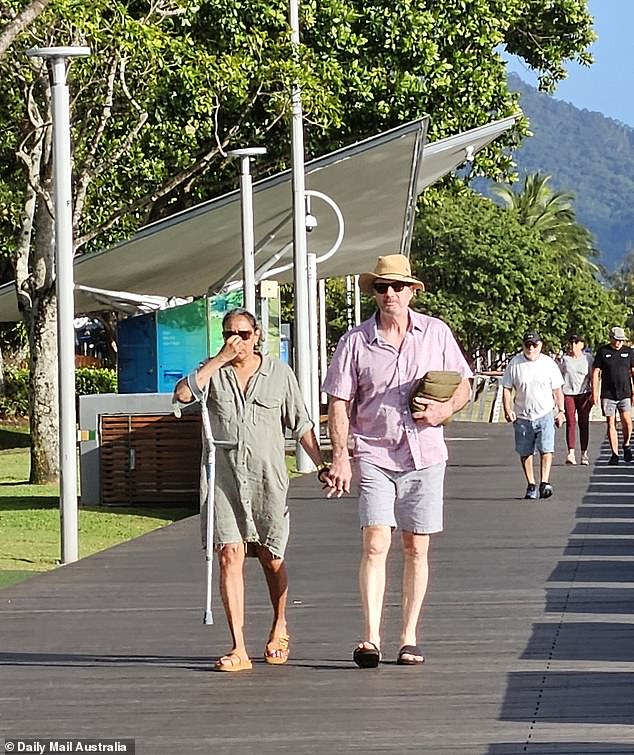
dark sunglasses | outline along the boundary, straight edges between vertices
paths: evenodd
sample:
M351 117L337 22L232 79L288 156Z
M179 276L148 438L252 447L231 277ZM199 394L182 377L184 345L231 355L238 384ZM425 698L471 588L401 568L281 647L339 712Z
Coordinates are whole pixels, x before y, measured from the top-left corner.
M390 282L374 282L373 287L376 292L380 294L384 294L388 292L388 288L392 288L394 292L399 293L409 284L403 282L393 281Z
M250 330L239 330L235 331L231 330L223 330L223 338L225 341L233 336L238 335L241 339L245 341L249 339L254 332Z

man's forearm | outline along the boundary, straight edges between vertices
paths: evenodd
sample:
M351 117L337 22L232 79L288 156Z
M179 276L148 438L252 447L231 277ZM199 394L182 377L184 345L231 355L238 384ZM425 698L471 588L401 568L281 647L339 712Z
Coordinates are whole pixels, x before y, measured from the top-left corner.
M331 398L329 408L328 419L329 433L332 446L333 460L343 455L348 456L348 445L349 423L347 408L347 402L340 399Z
M510 416L513 409L512 404L512 390L507 388L503 388L503 409L506 417Z
M348 450L348 435L349 429L348 402L331 396L329 404L328 419L329 430L332 447L332 463L329 470L329 482L330 490L328 497L332 495L340 496L350 492L352 475L351 465Z
M454 414L462 409L468 402L471 396L471 381L465 377L458 386L450 400L451 404L452 414Z

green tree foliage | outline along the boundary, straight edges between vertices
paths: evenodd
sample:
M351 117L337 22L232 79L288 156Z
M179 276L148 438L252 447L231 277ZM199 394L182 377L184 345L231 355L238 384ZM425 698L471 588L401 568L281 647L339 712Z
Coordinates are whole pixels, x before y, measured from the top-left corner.
M117 377L115 369L101 368L85 367L75 369L75 389L77 395L88 395L106 393L117 393Z
M325 310L327 326L327 348L329 352L333 352L341 336L349 329L354 326L354 307L352 297L348 296L346 278L334 278L326 281L325 285L326 295L326 303ZM280 292L281 298L281 313L282 321L290 323L294 322L294 299L293 288L289 283L281 286ZM362 295L361 306L361 319L367 319L375 309L374 300Z
M28 416L29 408L29 370L22 368L14 368L6 371L4 389L0 394L0 418L24 417ZM104 393L115 393L117 389L117 376L114 370L102 368L78 368L75 372L75 387L77 395L88 395Z
M616 271L608 275L608 279L623 305L627 314L627 321L622 322L630 331L634 330L634 249L630 249L626 255L623 261Z
M583 65L591 65L593 58L587 51L588 45L597 38L588 26L589 18L587 4L578 0L557 0L553 2L549 0L523 0L516 5L517 14L507 36L507 49L509 53L517 55L524 59L530 68L539 72L539 86L542 91L553 92L558 82L566 77L566 72L563 62L566 58ZM557 33L553 34L555 28Z
M303 41L320 58L329 59L336 68L337 78L325 83L339 93L341 127L326 134L329 145L375 133L426 113L432 114L430 137L436 140L517 112L517 97L509 93L505 65L499 52L500 46L524 59L540 75L543 87L549 89L566 76L563 64L567 59L589 64L588 47L595 38L585 0L499 0L400 0L396 3L383 0L326 0L318 5L314 0L304 5ZM518 133L526 133L525 122L476 158L475 170L492 177L506 175L512 169L511 157L502 147L517 144ZM311 140L312 148L325 142Z
M596 273L599 268L590 260L597 255L590 232L577 222L573 201L575 196L570 193L555 192L549 185L551 177L537 173L525 177L522 190L517 192L507 185L497 185L493 190L508 209L514 211L520 223L537 232L542 240L558 251L562 266L573 272L580 267L588 267Z
M624 320L623 308L614 293L605 288L588 268L579 269L574 277L562 270L556 249L541 239L538 233L521 224L514 213L506 211L480 195L465 194L459 197L448 196L426 211L419 220L412 252L414 268L428 290L417 297L417 308L443 319L451 325L466 353L472 356L489 350L511 353L517 350L522 334L527 328L536 329L542 334L548 347L557 351L571 331L583 333L590 345L596 345L604 341L610 326Z
M539 92L513 74L509 78L509 88L520 93L521 108L530 121L531 137L524 140L515 157L521 176L538 172L552 175L553 190L565 192L574 191L577 218L596 236L602 264L612 270L616 269L634 242L634 223L631 206L634 193L634 129L596 112L581 110L566 102L559 101Z
M5 371L3 389L0 395L0 418L4 419L20 417L21 418L28 416L29 408L29 375L26 369L17 368Z
M348 289L346 279L339 278L326 281L326 318L328 325L328 348L333 352L339 339L350 327L354 326L354 308L353 293ZM362 295L361 302L360 317L362 321L368 318L376 309L374 299ZM353 283L351 279L350 283L352 288Z

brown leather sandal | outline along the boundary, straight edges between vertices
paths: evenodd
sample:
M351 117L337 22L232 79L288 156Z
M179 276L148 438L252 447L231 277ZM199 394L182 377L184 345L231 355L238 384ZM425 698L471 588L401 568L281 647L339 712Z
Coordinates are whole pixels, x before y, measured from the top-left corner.
M232 652L217 659L213 667L213 671L226 672L238 672L252 669L252 663L250 659L243 659L238 653Z
M281 665L287 663L289 656L289 643L290 639L289 635L279 635L268 640L264 653L264 659L266 663L273 665Z

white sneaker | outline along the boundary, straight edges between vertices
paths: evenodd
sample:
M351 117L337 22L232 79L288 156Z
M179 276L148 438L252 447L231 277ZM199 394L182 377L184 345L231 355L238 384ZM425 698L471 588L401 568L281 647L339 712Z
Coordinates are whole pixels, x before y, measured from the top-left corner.
M581 453L581 459L580 461L581 465L589 465L589 462L587 450Z
M576 462L575 451L571 449L568 453L565 463L570 465L574 465L578 462Z

